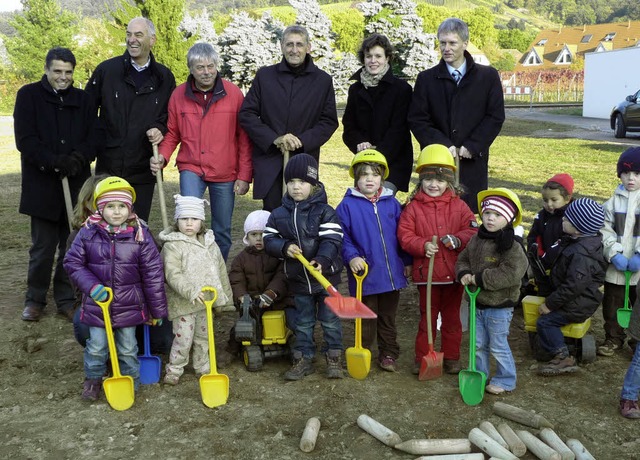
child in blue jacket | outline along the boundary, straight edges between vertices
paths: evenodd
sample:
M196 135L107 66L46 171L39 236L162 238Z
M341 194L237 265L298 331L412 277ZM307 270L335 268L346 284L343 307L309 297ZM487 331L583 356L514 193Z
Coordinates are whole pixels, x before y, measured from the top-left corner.
M362 320L363 347L370 348L377 337L378 347L378 364L382 369L392 372L398 371L396 362L399 356L399 350L395 320L398 306L400 289L407 287L407 278L410 274L412 261L411 257L400 249L396 233L401 210L399 202L394 198L393 191L383 186L382 182L389 174L387 162L383 154L373 149L368 149L360 152L354 156L349 172L354 181L354 187L349 187L343 199L336 209L344 233L342 251L343 260L349 264L348 274L350 294L355 296L355 279L353 274L363 270L366 262L369 271L363 282L363 302L379 316L374 320Z

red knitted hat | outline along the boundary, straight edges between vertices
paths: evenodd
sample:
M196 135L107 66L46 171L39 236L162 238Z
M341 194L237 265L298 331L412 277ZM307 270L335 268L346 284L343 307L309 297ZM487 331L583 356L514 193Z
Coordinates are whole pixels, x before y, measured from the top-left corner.
M566 190L569 195L573 195L574 185L574 181L572 177L568 174L564 173L560 173L555 175L548 180L545 184L545 186L550 182L556 183L562 186Z

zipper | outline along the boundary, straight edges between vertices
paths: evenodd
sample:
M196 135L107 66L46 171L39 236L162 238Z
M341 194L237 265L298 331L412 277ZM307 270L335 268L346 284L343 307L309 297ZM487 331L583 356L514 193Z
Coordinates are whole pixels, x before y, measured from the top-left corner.
M298 203L296 202L294 206L293 219L293 223L297 241L299 247L302 251L302 246L299 231L297 224ZM309 292L309 294L313 294L311 284L306 268L303 267L303 272L305 276L306 281Z
M383 250L385 257L385 263L391 284L392 290L396 290L395 285L393 278L391 269L389 264L389 260L388 253L384 237L384 234L379 217L377 206L377 203L373 203L374 212L378 226L379 232L381 238Z

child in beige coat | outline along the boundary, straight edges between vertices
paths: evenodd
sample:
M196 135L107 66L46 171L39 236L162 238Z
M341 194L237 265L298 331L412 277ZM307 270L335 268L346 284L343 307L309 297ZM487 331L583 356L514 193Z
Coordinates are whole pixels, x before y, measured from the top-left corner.
M214 305L217 311L229 309L234 310L231 289L224 260L211 230L206 230L204 225L206 200L195 197L175 195L176 206L175 213L175 225L162 231L159 236L164 243L162 251L167 288L169 319L173 321L174 338L164 380L165 384L176 385L184 371L184 367L188 364L190 351L193 347L193 366L196 374L207 374L210 370L208 351L206 313L202 288L210 285L217 290L217 299Z

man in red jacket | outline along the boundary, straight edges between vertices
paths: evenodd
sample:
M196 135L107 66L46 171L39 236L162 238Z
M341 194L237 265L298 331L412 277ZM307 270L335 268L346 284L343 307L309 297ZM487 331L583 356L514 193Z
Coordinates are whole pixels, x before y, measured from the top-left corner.
M304 27L295 25L285 29L281 43L283 58L280 63L259 69L243 103L239 116L240 122L254 144L252 157L254 170L261 172L254 177L253 198L262 199L264 209L270 211L280 206L283 192L282 188L283 154L288 151L292 155L306 152L319 162L320 147L327 142L338 127L334 89L331 76L314 65L309 53L311 49L308 32Z
M190 72L187 82L177 87L171 96L169 103L168 131L159 147L159 157L157 163L152 156L150 164L152 173L156 173L168 163L175 148L180 144L176 162L180 175L180 195L202 197L205 190L209 190L211 210L211 227L223 256L226 261L232 244L231 226L235 194L244 195L248 190L252 179L251 144L247 135L238 124L238 113L244 98L240 89L232 83L221 78L218 73L219 63L218 55L212 46L206 43L197 43L188 50L187 61Z

